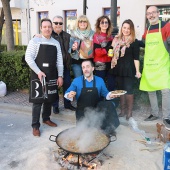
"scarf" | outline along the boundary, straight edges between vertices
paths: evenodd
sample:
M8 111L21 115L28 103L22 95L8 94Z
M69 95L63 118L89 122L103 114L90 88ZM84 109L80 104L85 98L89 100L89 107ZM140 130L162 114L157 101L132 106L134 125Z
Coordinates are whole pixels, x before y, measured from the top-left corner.
M78 29L74 30L73 31L71 34L71 36L77 38L81 40L87 39L92 40L92 39L94 32L95 31L89 30L84 30L82 31L77 28Z
M123 57L125 53L127 47L128 48L129 48L132 41L132 37L130 35L126 40L124 36L123 36L121 40L118 36L115 36L115 37L112 42L113 52L114 55L111 62L111 68L114 68L117 63L117 59L118 61L119 57Z

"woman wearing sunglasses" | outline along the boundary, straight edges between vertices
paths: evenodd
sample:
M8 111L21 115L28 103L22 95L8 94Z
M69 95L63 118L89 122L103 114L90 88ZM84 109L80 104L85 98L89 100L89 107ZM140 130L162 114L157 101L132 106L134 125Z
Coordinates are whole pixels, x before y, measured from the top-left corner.
M107 82L107 86L109 91L115 90L114 89L114 81L115 83L114 77L109 71L111 67L111 57L108 56L108 51L113 39L113 36L111 35L113 28L110 19L107 17L109 16L102 16L98 18L95 25L95 29L96 31L93 38L94 52L95 73L98 76L102 78L103 78L103 80Z
M71 34L69 49L69 53L71 54L72 60L72 65L71 65L74 76L74 77L78 77L82 75L82 71L81 64L85 59L93 58L93 45L92 41L94 33L94 31L92 31L90 23L88 19L85 15L80 15L76 21L75 28L71 31L70 35Z
M126 115L126 119L128 120L132 115L133 102L134 98L133 91L134 81L135 77L140 78L141 74L139 70L139 46L138 41L135 37L135 31L133 22L129 19L123 22L119 33L114 39L112 43L113 50L114 52L114 56L112 60L113 73L116 77L117 86L118 90L126 90L127 92L126 94L121 96L120 98L120 102L121 112L119 116L122 117Z

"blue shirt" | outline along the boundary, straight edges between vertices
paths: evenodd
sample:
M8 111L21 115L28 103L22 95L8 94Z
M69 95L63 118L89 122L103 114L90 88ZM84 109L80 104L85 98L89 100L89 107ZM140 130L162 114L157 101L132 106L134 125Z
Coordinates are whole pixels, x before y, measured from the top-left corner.
M90 81L85 80L85 83L87 88L89 87L93 87L94 77L96 82L96 87L98 91L99 97L106 97L109 92L106 87L104 82L103 79L97 76L94 76L92 81L88 82ZM70 92L71 91L75 91L76 93L76 99L78 100L79 97L81 93L81 91L83 87L83 82L84 76L80 76L80 77L75 78L71 84L71 85L67 90L65 93L65 94Z

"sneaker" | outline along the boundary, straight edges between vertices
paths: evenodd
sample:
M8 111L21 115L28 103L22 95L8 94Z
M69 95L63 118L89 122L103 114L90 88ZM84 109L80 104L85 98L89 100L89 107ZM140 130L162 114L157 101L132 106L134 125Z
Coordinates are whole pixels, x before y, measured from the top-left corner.
M160 117L155 116L151 114L148 118L144 119L144 121L151 121L156 120Z
M164 124L166 129L170 130L170 119L166 118L163 118L163 124Z

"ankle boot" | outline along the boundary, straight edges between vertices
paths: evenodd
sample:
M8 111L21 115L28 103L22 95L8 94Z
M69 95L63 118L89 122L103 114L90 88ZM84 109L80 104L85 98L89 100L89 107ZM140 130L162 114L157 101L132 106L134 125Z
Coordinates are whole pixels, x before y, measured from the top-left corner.
M126 99L127 107L127 111L126 120L129 120L130 117L132 117L132 112L134 99L134 95L132 94L128 95L127 93L126 95Z
M127 114L125 113L126 111L126 100L125 95L121 95L123 96L120 96L120 102L121 114L120 112L119 117L123 117Z

